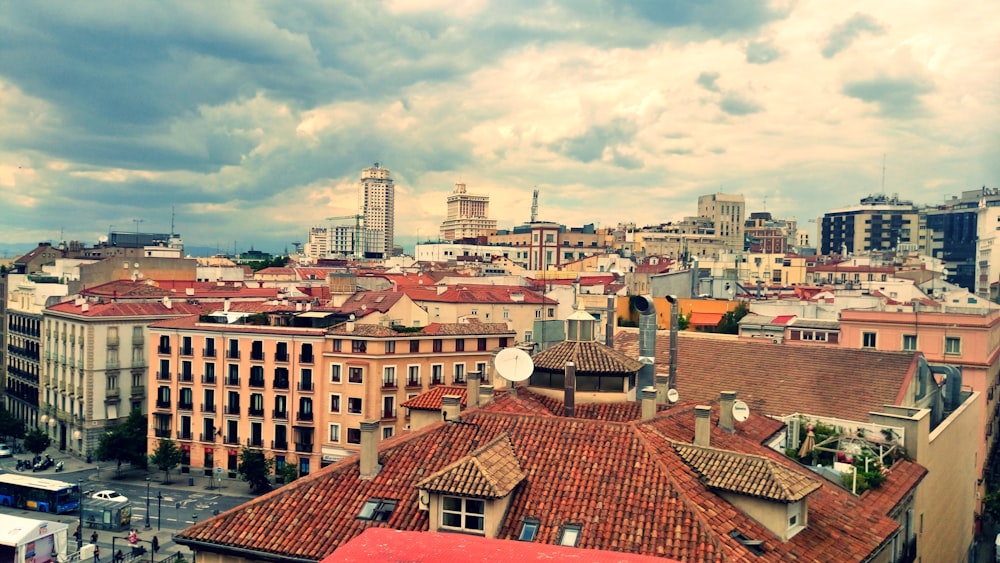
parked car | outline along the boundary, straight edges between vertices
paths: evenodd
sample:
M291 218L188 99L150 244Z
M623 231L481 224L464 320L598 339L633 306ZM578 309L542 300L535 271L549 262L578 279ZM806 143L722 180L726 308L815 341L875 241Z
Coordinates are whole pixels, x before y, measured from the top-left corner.
M0 444L0 458L5 458L13 456L13 452L11 448L4 444Z
M128 498L113 490L103 490L95 492L90 498L109 500L119 502L127 502Z

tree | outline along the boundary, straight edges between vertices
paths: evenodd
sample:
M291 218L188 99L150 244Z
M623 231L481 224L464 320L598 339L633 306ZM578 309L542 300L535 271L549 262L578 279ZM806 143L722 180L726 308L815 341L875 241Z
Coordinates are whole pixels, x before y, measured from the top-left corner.
M180 464L183 455L181 450L177 446L175 442L169 439L161 439L158 443L157 447L149 457L149 463L155 466L165 472L163 483L169 483L169 472Z
M739 330L738 322L749 313L749 305L744 301L740 301L735 308L735 309L724 314L722 318L716 326L716 332L727 334L738 334Z
M680 314L678 316L678 331L686 331L690 324L690 314L687 316Z
M25 437L26 431L24 422L10 414L6 409L0 408L0 441L5 441L9 438L13 438L17 439Z
M49 447L51 444L51 439L46 433L41 430L36 428L28 432L25 436L24 443L25 449L34 454L39 454Z
M280 479L282 483L287 484L298 478L298 470L294 464L286 463L276 470L276 476Z
M269 478L274 466L274 459L266 457L262 450L248 448L244 447L241 452L237 471L241 479L249 483L250 493L266 492L271 486Z
M104 461L117 461L118 477L120 477L122 463L128 463L134 466L145 468L148 462L146 442L146 417L140 410L136 409L131 412L126 420L112 425L100 439L96 452L97 459Z

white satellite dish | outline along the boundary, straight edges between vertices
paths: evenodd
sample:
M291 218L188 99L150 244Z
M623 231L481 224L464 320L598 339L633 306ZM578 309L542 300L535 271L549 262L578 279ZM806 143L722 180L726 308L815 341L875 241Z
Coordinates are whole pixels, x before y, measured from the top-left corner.
M676 403L679 399L679 394L677 390L672 388L667 391L666 397L670 403Z
M743 422L747 420L749 416L750 411L748 406L743 400L738 400L733 403L732 414L734 419L739 422Z
M523 381L529 378L533 371L534 367L532 359L525 351L518 348L506 348L497 353L494 359L494 367L499 374L505 379L512 382Z

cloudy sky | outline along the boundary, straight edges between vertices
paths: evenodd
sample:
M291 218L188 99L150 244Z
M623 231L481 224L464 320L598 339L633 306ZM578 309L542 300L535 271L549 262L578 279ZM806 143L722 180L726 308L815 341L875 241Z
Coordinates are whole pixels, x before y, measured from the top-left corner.
M73 1L0 2L0 244L74 239L92 243L110 229L168 233L172 214L187 245L281 251L329 216L355 213L360 170L378 161L391 171L397 186L397 244L436 235L455 182L491 197L491 214L503 229L529 220L532 190L540 190L539 218L568 224L661 223L694 214L697 196L718 191L744 194L750 210L806 220L880 190L885 192L921 203L936 203L967 189L1000 185L1000 1L917 1L583 0L189 1Z

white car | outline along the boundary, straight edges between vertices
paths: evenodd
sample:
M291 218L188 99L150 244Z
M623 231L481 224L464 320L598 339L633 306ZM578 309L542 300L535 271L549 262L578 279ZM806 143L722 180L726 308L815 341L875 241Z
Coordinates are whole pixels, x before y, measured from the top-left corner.
M113 490L104 490L93 493L90 498L98 499L109 500L117 502L127 502L128 498Z
M13 453L10 447L4 444L0 444L0 458L12 457Z

